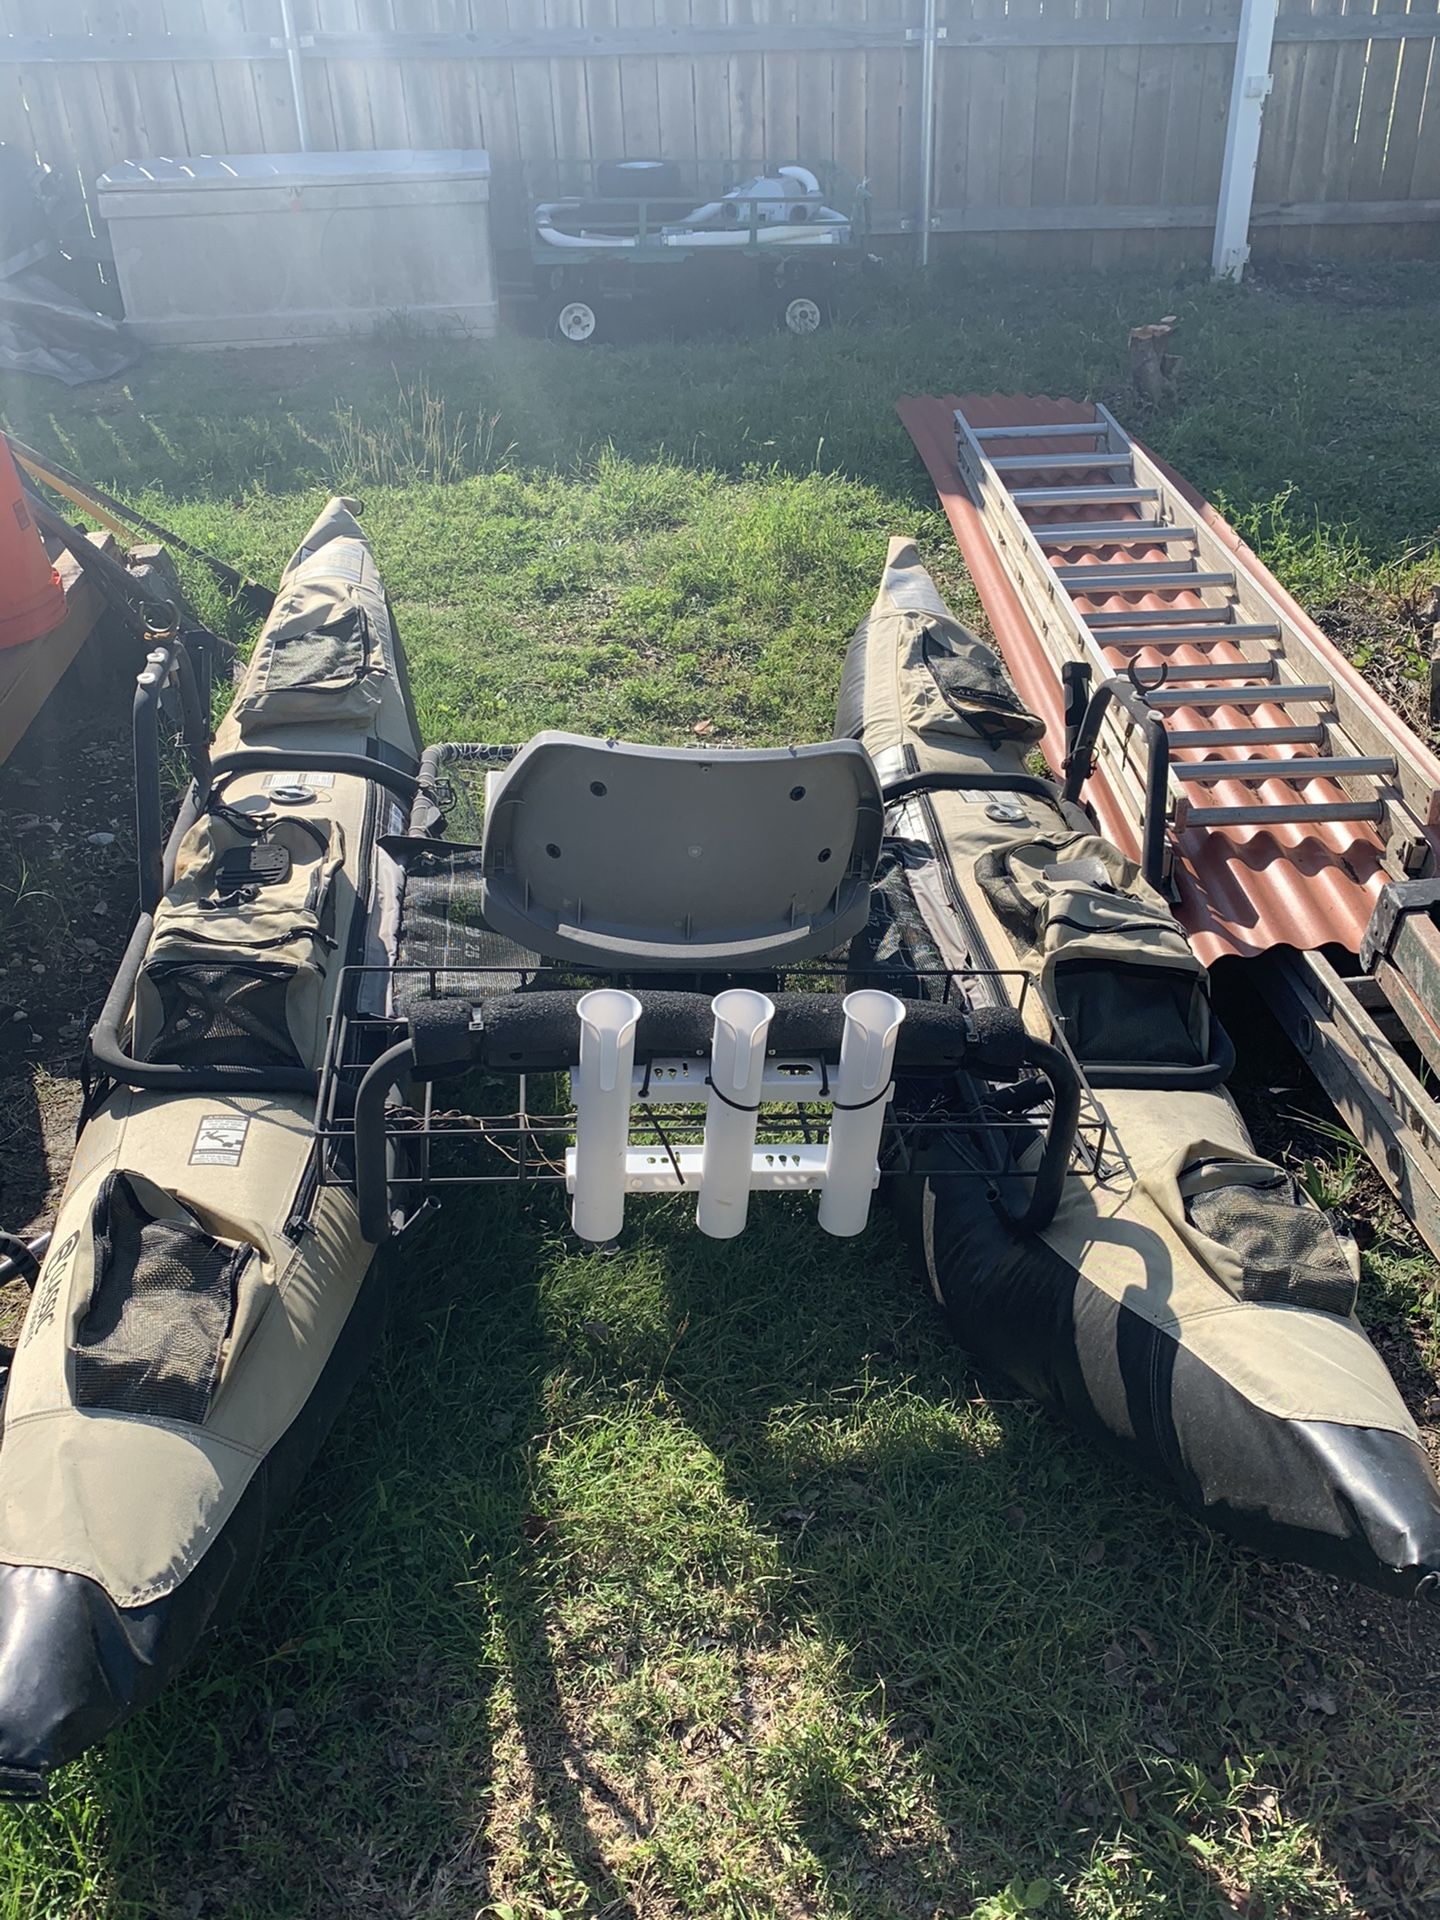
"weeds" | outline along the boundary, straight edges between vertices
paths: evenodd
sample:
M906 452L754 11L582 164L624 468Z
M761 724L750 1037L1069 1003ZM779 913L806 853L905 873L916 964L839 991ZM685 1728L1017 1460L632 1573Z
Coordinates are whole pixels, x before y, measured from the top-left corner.
M452 411L446 396L432 388L423 374L409 385L396 373L397 392L388 407L363 420L352 405L335 409L332 430L316 438L330 477L337 490L373 485L400 488L422 485L453 485L476 473L502 471L514 447L500 443L500 412L481 412L473 423L464 412Z

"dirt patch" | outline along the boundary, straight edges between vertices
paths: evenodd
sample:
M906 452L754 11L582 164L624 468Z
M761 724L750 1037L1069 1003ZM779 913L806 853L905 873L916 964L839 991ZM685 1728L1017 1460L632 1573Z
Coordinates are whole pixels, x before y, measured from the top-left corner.
M138 647L128 636L101 628L52 696L0 773L0 1003L0 1226L30 1238L50 1224L67 1173L80 1105L79 1080L85 1037L100 1009L128 937L136 906L134 799L129 707Z
M1429 707L1430 633L1438 617L1428 593L1389 595L1358 588L1314 612L1317 624L1413 732L1433 748L1440 749L1440 730L1432 726Z

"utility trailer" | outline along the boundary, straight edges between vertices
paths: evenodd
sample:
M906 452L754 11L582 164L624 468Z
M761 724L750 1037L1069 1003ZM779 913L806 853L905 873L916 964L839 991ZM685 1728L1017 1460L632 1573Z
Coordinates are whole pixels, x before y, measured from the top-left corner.
M558 163L550 177L529 183L527 233L530 270L545 332L576 347L599 343L612 336L625 309L682 307L698 320L722 311L758 314L795 335L813 334L833 318L838 279L868 259L869 201L865 186L837 168L694 161L622 160Z
M1257 960L1266 998L1280 1023L1431 1248L1440 1252L1440 959L1440 761L1388 708L1208 502L1129 434L1103 405L998 395L903 399L899 411L929 468L1022 697L1048 720L1046 749L1072 798L1087 801L1102 829L1141 861L1147 878L1167 891L1202 960L1232 955Z

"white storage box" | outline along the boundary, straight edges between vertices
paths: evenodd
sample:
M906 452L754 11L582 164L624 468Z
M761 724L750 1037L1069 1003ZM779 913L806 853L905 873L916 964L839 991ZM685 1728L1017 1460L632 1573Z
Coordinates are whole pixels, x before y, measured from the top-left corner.
M483 150L449 150L206 156L129 161L109 170L97 183L99 212L108 223L128 320L138 336L154 344L210 346L295 342L320 336L373 333L389 325L431 332L493 334L498 319L489 225L489 158Z

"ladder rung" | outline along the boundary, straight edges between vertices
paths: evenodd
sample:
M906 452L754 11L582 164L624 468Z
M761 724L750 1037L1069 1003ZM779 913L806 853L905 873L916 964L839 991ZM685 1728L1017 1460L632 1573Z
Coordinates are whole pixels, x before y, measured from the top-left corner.
M1024 472L1059 472L1098 468L1113 469L1119 468L1130 469L1131 459L1129 454L1110 454L1102 450L1091 453L1079 451L1071 455L1054 455L1048 454L999 456L991 459L990 463L997 472L1019 471Z
M1382 823L1386 812L1382 802L1361 802L1305 803L1188 809L1180 824L1180 828L1238 825L1286 824L1307 822L1346 821Z
M1038 424L979 426L966 422L977 438L1027 439L1032 438L1091 436L1108 432L1108 423L1097 420L1089 422L1073 422Z
M1197 687L1171 689L1164 687L1144 692L1144 698L1152 708L1174 707L1212 708L1226 706L1286 705L1307 703L1329 705L1333 700L1333 689L1330 685L1277 683L1260 687L1217 688Z
M1066 545L1088 541L1098 545L1127 545L1140 544L1165 545L1194 541L1195 528L1137 520L1125 521L1098 521L1061 524L1032 524L1032 530L1041 545Z
M1207 629L1222 627L1231 632L1241 630L1232 619L1234 607L1230 602L1220 606L1204 605L1197 607L1167 607L1156 609L1101 610L1084 614L1082 618L1091 629L1122 627L1142 627L1163 622L1166 629L1175 629L1182 621L1202 631L1202 637L1209 637ZM1272 628L1273 637L1278 637L1279 629Z
M1326 745L1329 731L1324 723L1309 724L1210 728L1177 730L1167 729L1169 746L1172 752L1187 749L1205 749L1227 746L1254 747L1285 744L1306 745Z
M1165 561L1108 564L1100 563L1063 565L1052 568L1056 577L1074 592L1087 592L1102 587L1108 592L1118 591L1197 590L1202 587L1233 586L1233 571L1202 571L1177 567Z
M1257 679L1275 681L1278 671L1278 664L1274 657L1261 660L1243 660L1227 662L1202 662L1167 665L1164 687L1178 682Z
M1224 624L1219 632L1197 631L1193 628L1165 626L1141 630L1137 626L1128 632L1107 634L1101 641L1107 647L1136 647L1187 644L1197 645L1222 637L1227 640L1245 638L1280 639L1280 626L1276 623L1252 623L1230 622ZM1087 624L1091 624L1098 616L1087 616Z
M1177 780L1210 786L1228 780L1251 784L1272 780L1293 784L1302 784L1314 779L1367 775L1390 778L1397 772L1394 758L1353 756L1328 756L1188 763L1171 763L1171 770Z
M1034 507L1068 505L1136 503L1159 500L1159 489L1134 486L1103 486L1089 487L1080 486L1011 490L1011 497L1018 505Z

